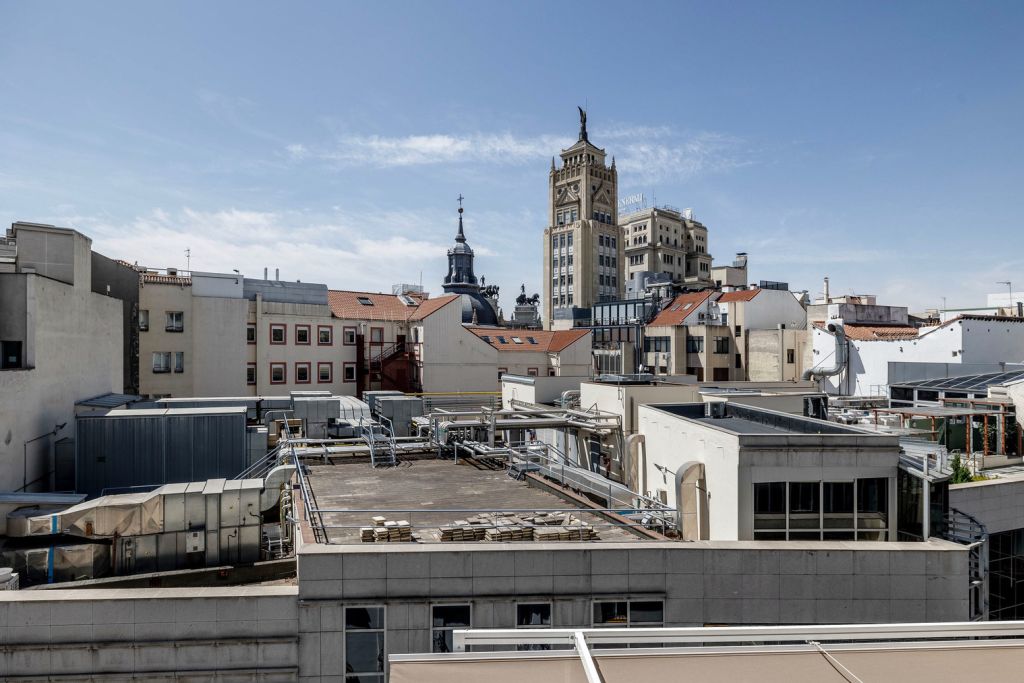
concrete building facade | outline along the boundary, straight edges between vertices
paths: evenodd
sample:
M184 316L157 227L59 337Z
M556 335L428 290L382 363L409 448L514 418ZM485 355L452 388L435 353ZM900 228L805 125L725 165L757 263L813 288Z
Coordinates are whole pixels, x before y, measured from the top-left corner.
M669 206L647 208L620 217L620 226L623 244L625 279L630 279L641 273L666 273L675 284L682 286L708 286L712 284L711 271L712 257L708 250L708 232L706 226L694 219L691 209L680 210Z
M91 239L74 230L39 224L14 223L6 242L13 256L0 269L0 455L0 490L48 490L53 469L53 441L71 436L75 402L122 390L124 379L122 321L124 310L123 301L92 291Z

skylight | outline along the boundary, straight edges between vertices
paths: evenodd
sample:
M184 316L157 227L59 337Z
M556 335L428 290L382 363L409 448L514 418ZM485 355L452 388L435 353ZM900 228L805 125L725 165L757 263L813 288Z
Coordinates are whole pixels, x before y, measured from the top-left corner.
M518 344L523 344L523 342L521 338L517 337L512 337L512 339L513 343Z
M533 337L527 337L527 342L530 344L536 345L537 343L536 339Z
M357 299L360 304L364 306L372 306L375 304L367 297L358 297Z
M498 342L502 344L506 344L507 342L506 338L503 336L498 336L497 338Z
M481 335L481 339L486 342L490 343L491 339L491 337L487 335Z

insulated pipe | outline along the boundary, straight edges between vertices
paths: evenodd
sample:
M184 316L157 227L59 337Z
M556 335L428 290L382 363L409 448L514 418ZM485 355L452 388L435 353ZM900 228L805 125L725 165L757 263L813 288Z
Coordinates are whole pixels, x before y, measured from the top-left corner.
M820 367L814 367L810 368L803 373L802 378L805 381L820 378L835 376L844 370L848 364L848 350L847 341L842 326L838 326L834 324L829 324L827 330L835 336L836 343L835 356L835 362L833 366L828 368Z

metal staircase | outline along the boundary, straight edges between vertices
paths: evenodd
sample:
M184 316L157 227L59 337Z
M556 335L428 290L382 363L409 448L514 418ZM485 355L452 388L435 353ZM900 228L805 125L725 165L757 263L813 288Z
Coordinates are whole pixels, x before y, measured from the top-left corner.
M393 466L397 464L396 441L391 423L387 418L381 417L379 423L361 418L359 424L359 436L367 445L370 451L371 463L373 467L384 466Z
M988 620L989 602L988 573L988 535L986 526L970 515L955 508L950 508L946 517L947 529L943 538L968 546L968 569L970 616L972 621Z

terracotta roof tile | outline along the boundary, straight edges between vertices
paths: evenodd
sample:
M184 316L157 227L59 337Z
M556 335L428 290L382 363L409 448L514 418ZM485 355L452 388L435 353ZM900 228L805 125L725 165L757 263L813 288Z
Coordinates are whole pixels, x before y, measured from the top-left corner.
M752 300L761 290L757 287L756 289L740 290L725 292L716 300L719 302L727 303L734 302L743 302Z
M678 325L700 305L704 303L712 294L712 290L680 294L650 322L648 326L673 326Z
M173 276L144 272L140 274L142 282L146 284L167 284L185 286L191 286L191 277Z
M416 321L422 320L455 300L459 299L459 296L452 294L422 301L418 307L413 312L409 319Z
M889 341L917 339L919 335L919 329L911 326L897 325L870 325L849 323L843 326L844 332L847 338L856 341ZM813 323L816 328L825 330L824 324Z
M572 344L589 335L590 331L585 329L556 331L487 327L467 327L468 330L485 341L498 350L503 351L544 352L560 352ZM521 343L516 343L513 339L519 339Z
M411 313L417 309L416 305L410 306L403 302L398 296L389 294L338 290L328 290L328 303L334 316L343 319L393 321L404 321L408 319ZM407 295L410 299L418 304L421 300L418 295ZM368 304L360 303L364 299Z

